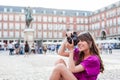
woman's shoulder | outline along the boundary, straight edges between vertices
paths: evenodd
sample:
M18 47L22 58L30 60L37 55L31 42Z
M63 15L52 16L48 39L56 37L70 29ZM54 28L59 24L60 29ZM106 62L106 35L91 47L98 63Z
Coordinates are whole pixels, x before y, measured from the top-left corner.
M100 61L97 55L92 55L90 56L86 59L81 62L82 65L86 65L91 66L100 65Z
M96 55L92 55L90 56L84 60L83 61L83 62L87 62L91 63L95 62L99 62L99 57Z

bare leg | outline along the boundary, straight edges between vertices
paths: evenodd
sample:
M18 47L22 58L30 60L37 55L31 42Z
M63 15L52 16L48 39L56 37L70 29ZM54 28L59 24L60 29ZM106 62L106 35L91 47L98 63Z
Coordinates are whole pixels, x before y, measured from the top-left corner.
M70 72L66 66L62 63L61 64L57 64L54 69L51 75L49 80L61 80L61 76L63 80L77 80L75 76L74 76L72 72Z
M56 65L62 63L66 66L67 66L64 60L62 59L60 59L56 61L55 64Z

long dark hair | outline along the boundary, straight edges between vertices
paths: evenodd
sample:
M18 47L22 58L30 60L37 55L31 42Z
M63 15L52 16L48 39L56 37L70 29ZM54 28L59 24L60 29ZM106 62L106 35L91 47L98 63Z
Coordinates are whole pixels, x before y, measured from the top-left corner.
M90 49L90 53L91 53L98 56L100 60L100 72L103 72L104 70L104 66L102 60L100 56L100 53L98 48L96 44L95 43L94 39L90 33L88 32L82 32L84 33L80 33L78 36L78 39L82 41L86 41L89 45ZM76 63L77 66L82 60L83 60L84 56L83 52L81 51L79 55L79 59Z

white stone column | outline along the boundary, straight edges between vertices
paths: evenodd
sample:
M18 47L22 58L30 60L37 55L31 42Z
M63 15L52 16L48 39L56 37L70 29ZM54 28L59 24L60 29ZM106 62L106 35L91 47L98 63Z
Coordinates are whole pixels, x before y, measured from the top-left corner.
M34 42L34 29L32 29L28 28L24 30L24 41L28 41L29 46L31 47Z

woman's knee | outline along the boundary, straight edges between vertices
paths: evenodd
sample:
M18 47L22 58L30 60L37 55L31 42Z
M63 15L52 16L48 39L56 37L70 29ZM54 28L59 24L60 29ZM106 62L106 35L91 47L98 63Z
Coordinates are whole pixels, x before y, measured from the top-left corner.
M65 68L65 65L62 63L60 63L56 65L54 69L56 71L60 71Z
M63 63L66 67L66 64L64 60L62 59L60 59L56 61L55 64L55 65Z

